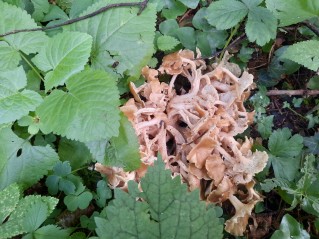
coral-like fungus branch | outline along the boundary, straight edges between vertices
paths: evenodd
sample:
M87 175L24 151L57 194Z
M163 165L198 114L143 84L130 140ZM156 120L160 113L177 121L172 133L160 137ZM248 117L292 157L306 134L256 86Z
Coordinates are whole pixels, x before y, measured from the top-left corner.
M234 235L241 236L245 232L249 217L255 205L261 198L258 193L254 191L254 175L262 171L268 161L268 155L264 152L251 152L253 139L237 140L233 137L244 132L253 118L253 112L247 112L242 102L249 96L254 77L246 72L242 73L237 65L227 62L227 55L220 64L207 67L203 60L194 58L194 52L185 50L164 56L162 66L157 70L144 67L142 73L147 82L137 88L132 82L130 88L134 97L127 102L121 109L131 122L139 139L141 159L144 167L138 171L136 181L138 181L148 165L152 165L158 153L160 153L166 165L172 172L172 176L181 175L183 181L188 184L190 190L200 188L201 198L207 202L220 203L229 200L236 209L236 214L226 222L226 230ZM124 190L128 180L132 178L132 172L126 172L120 171L116 168L108 168L109 184L114 187L121 186ZM171 77L170 84L160 81L158 77L165 74Z

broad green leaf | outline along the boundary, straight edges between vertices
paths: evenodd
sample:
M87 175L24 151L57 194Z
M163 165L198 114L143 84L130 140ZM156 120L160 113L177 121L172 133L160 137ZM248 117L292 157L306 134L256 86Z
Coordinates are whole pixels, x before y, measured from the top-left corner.
M26 76L22 66L13 70L5 71L0 71L0 124L9 123L18 119L26 115L31 111L34 111L37 106L41 104L43 98L37 93L26 89L21 91L27 84Z
M64 229L62 229L54 225L47 225L38 229L34 232L32 234L33 238L36 239L58 239L56 238L63 239L67 239L69 238L70 230Z
M190 27L181 27L176 30L176 33L179 40L186 49L189 49L195 51L196 49L196 37L194 28Z
M38 202L37 204L33 205L29 209L27 213L28 215L28 219L24 221L24 223L23 227L29 232L35 231L44 221L47 218L48 214L48 208L46 203L44 202Z
M32 60L36 65L39 69L47 73L45 77L45 87L46 91L47 91L54 87L59 85L63 85L71 76L79 72L84 69L84 66L87 62L90 55L92 44L92 37L88 34L77 32L63 32L52 37L47 43Z
M214 51L215 53L217 48L223 48L225 41L227 37L227 32L223 30L218 30L212 29L209 31L202 32L198 31L196 33L196 38L197 45L196 45L200 50L203 56L211 56Z
M35 28L39 27L27 12L15 6L0 1L0 35L14 30L30 28ZM27 32L5 36L4 39L7 43L17 51L20 50L26 54L35 53L39 50L42 45L47 41L47 37L44 32L40 31L34 32Z
M19 201L14 211L11 213L9 218L4 224L0 225L0 232L1 238L10 238L18 235L24 233L30 232L34 230L51 214L58 202L58 199L51 197L47 197L35 195L31 195L23 198ZM39 208L36 207L39 206Z
M8 45L8 43L0 41L0 70L3 71L7 70L11 70L17 67L21 58L20 57L19 52L17 51L12 47Z
M163 17L167 19L175 19L179 16L183 15L187 10L188 9L185 5L180 2L176 0L169 0L165 2L170 2L168 5L168 7L163 9L162 12L161 11Z
M92 157L89 150L84 143L72 140L69 140L65 138L62 138L59 142L59 144L58 153L61 161L69 161L71 166L73 169L77 169L84 165L84 164L88 163L92 161Z
M207 8L205 7L201 7L196 13L193 18L192 21L193 26L198 29L206 31L208 31L212 29L212 27L208 22L206 17L207 15Z
M139 168L140 164L140 158L138 138L137 137L134 129L124 114L121 114L121 117L119 131L119 135L115 137L115 136L111 138L105 152L105 156L103 164L108 165L122 167L127 171L131 171Z
M292 136L291 131L287 128L282 128L284 129L279 129L273 132L273 134L269 137L268 146L270 153L270 158L274 171L276 178L281 178L289 180L293 180L299 168L300 164L300 158L297 156L300 154L303 147L303 139L301 135L296 134Z
M83 12L96 1L94 0L73 0L69 15L71 19L77 17Z
M137 15L139 7L130 7L113 8L103 13L89 19L71 25L65 28L74 31L78 31L87 33L93 37L93 49L91 55L91 63L94 68L101 69L111 72L115 72L122 75L125 74L134 78L138 78L142 67L150 60L154 51L153 43L155 34L156 7L154 4L149 4L140 15ZM115 0L101 0L89 8L82 15L90 13L106 5L119 2ZM118 66L114 69L112 66L114 62L119 62ZM137 2L133 0L127 2Z
M106 139L118 135L119 119L119 96L116 84L116 79L106 72L88 69L71 77L66 83L67 92L60 90L54 90L37 109L36 112L40 119L40 128L42 132L46 134L52 132L68 138L77 140L82 142Z
M176 38L169 36L166 35L158 37L157 42L157 46L160 50L164 51L171 50L175 47L180 43Z
M310 41L305 41L294 44L288 47L288 48L285 52L282 57L291 60L308 68L314 71L318 71L319 67L319 41L317 40L308 40Z
M257 7L250 8L249 10L248 17L245 29L248 39L252 42L256 41L257 44L261 46L265 45L268 42L276 37L277 27L277 20L273 14L268 9L261 7L255 6Z
M129 194L115 188L115 198L106 208L106 218L95 217L95 221L97 225L96 232L101 239L114 238L122 239L131 238L151 239L164 238L213 238L217 239L222 238L223 227L218 208L212 205L206 206L205 202L199 200L198 190L188 193L186 184L181 184L180 177L171 178L171 172L164 169L164 164L160 158L154 164L154 166L149 168L147 173L141 181L142 193L138 190L138 185L134 181L129 182ZM136 196L141 197L143 201L137 201Z
M16 182L20 184L25 188L31 186L39 180L50 171L58 160L58 156L54 150L49 146L44 147L40 146L32 146L29 142L18 137L13 133L11 129L7 128L0 129L0 142L2 142L0 146L0 189L4 188L12 183Z
M20 194L20 190L17 184L12 184L7 187L4 190L0 191L0 199L1 197L0 204L0 226L3 222L7 217L15 208L19 201Z
M194 9L198 6L199 0L177 0L182 3L189 8Z
M319 76L315 76L311 78L310 78L307 84L307 88L314 90L318 90L319 88Z
M239 23L247 14L248 10L247 6L243 3L239 1L235 0L222 0L220 1L216 1L210 4L210 5L207 9L207 19L210 24L214 26L219 30L229 29L229 28L233 27Z
M286 214L282 219L279 230L275 231L276 232L272 235L271 239L288 239L292 238L309 239L310 237L307 231L305 231L302 227L298 222L298 221L288 214Z
M316 0L266 0L266 4L268 9L272 11L280 21L280 26L285 26L295 24L314 17L318 17L319 15L319 2Z
M176 37L177 37L176 30L180 27L175 19L169 19L164 21L159 24L159 29L162 34L171 36Z

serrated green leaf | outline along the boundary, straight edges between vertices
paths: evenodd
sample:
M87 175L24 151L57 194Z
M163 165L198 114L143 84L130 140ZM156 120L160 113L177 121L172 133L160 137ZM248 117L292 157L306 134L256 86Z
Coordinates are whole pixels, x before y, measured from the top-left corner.
M205 7L201 7L196 13L193 18L192 21L193 26L198 29L205 31L208 31L212 29L212 27L208 22L206 17L207 15L207 8Z
M189 49L195 51L196 47L196 37L194 28L190 27L181 27L176 30L176 33L179 40L186 49Z
M307 84L307 87L308 89L317 90L319 89L319 76L315 76L311 78L310 78Z
M272 127L274 126L273 121L274 116L272 115L268 116L263 117L257 121L258 132L260 133L263 139L268 139L272 132Z
M39 94L33 91L27 90L19 91L26 86L26 76L22 66L19 67L13 70L5 71L0 71L0 124L9 123L16 120L29 113L29 111L33 111L37 106L41 104L42 98Z
M0 44L0 70L2 71L15 69L18 65L18 64L21 59L21 58L18 51L17 51L7 43L1 41Z
M292 238L309 239L310 237L307 231L303 230L302 226L298 223L298 221L288 214L286 214L282 219L279 230L275 231L276 232L272 235L271 239L285 239Z
M71 19L77 17L83 12L96 1L94 0L73 0L69 15Z
M288 48L285 52L282 57L291 60L308 68L314 71L318 71L319 67L319 41L317 40L308 40L310 41L305 41L294 44L288 47Z
M23 198L19 201L14 211L11 213L9 218L4 224L0 225L0 238L10 238L17 235L28 232L32 231L35 227L40 224L40 221L42 221L49 216L54 209L58 202L58 199L52 197L48 197L35 195L31 195ZM38 204L41 208L46 207L46 213L45 215L36 209ZM29 218L32 218L32 222L29 223L27 222ZM30 212L35 214L32 215L31 216Z
M291 131L287 128L282 128L284 129L279 129L273 132L273 134L269 137L268 146L270 153L270 158L274 171L276 178L281 178L286 179L292 181L295 177L300 165L300 158L296 156L300 154L303 147L303 139L301 135L296 134L292 136Z
M314 136L306 137L304 137L304 143L307 148L307 152L313 154L319 154L319 133L315 133Z
M69 238L70 230L64 229L62 229L54 225L47 225L38 229L34 232L32 234L33 238L36 239L57 239L55 238L63 239L67 239Z
M47 73L45 77L45 87L46 91L47 91L54 87L59 85L63 85L70 77L84 69L84 66L87 62L90 55L92 44L92 37L88 34L77 32L64 32L54 36L43 46L38 55L33 58L32 60L39 69Z
M31 0L31 1L33 4L34 8L34 12L32 13L32 17L37 21L41 21L43 19L44 15L44 14L48 13L50 6L49 2L48 1L38 0Z
M7 187L4 190L0 191L0 199L1 197L0 204L0 226L3 222L7 217L15 208L19 201L20 194L20 190L17 184L12 184Z
M276 37L277 27L277 20L275 17L268 9L261 7L255 6L257 7L250 8L249 11L245 29L248 39L252 42L256 41L257 44L261 46L265 45L268 42Z
M74 211L78 208L83 209L87 208L93 198L93 196L91 192L86 191L78 195L68 195L64 198L64 202L67 207L69 211Z
M180 43L176 38L169 36L165 35L157 38L157 46L160 50L164 51L171 50L175 47Z
M266 2L267 8L271 10L276 16L280 21L280 26L285 26L294 24L314 17L318 17L319 15L319 2L316 0L279 0L281 1L275 0L266 0Z
M10 31L14 30L30 28L35 28L39 27L27 12L15 6L0 1L0 27L1 25L0 31L0 35ZM37 31L35 32L27 32L5 36L4 39L13 48L18 51L19 50L27 54L34 53L38 52L40 46L41 46L47 41L47 37L43 31Z
M122 167L127 171L131 171L139 168L140 164L140 158L138 138L137 137L134 129L124 114L121 113L121 117L119 131L119 136L111 138L105 152L106 154L103 162L101 163L108 165Z
M33 185L35 183L45 175L46 175L48 171L52 169L55 164L58 160L58 156L54 150L49 146L44 147L38 146L32 146L29 142L22 139L18 137L13 133L11 129L7 128L0 129L0 142L2 142L0 146L0 190L4 188L12 183L16 182L26 187Z
M46 134L52 132L71 139L75 139L82 142L105 139L118 135L119 121L119 94L116 85L116 79L106 72L87 69L71 77L66 83L67 92L60 90L54 90L37 109L36 112L40 119L40 128L42 132Z
M247 6L243 3L239 1L235 0L223 0L219 1L216 1L210 4L210 5L207 9L207 19L210 24L214 26L219 30L223 30L228 29L235 26L236 25L247 15L248 11L248 10Z
M199 202L198 190L188 193L186 185L181 183L179 177L171 178L171 172L164 169L164 163L159 159L154 163L154 167L149 167L148 172L141 181L141 185L143 193L139 192L137 183L129 182L129 194L117 189L115 191L115 198L106 208L106 218L95 217L97 227L96 231L101 239L114 238L122 239L131 238L140 238L144 239L161 238L222 238L222 222L219 218L219 214L214 206L206 207L205 202ZM136 201L136 192L139 193L143 201Z
M156 6L153 4L149 4L140 15L136 15L139 11L138 7L130 7L113 8L92 18L73 24L66 28L70 30L84 32L90 34L93 38L93 49L91 55L91 63L93 68L105 70L111 72L115 72L122 75L125 74L134 78L138 78L142 67L150 60L154 51L153 40L154 42L156 11ZM101 0L89 8L82 15L90 13L106 5L119 2L115 0ZM114 62L119 62L118 66L114 69L112 66ZM134 2L134 0L130 0L127 2Z

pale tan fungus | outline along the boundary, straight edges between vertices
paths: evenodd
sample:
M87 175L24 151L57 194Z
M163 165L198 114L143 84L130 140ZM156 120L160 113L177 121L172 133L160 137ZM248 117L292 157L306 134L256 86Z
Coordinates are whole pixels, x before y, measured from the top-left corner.
M227 62L230 56L226 54L221 63L207 67L204 61L200 59L195 59L194 52L187 50L183 50L165 56L159 70L151 69L147 66L142 69L142 74L147 81L137 88L134 83L130 83L130 89L133 96L121 109L133 126L139 141L142 167L135 172L125 172L119 168L102 166L97 163L97 170L107 175L110 186L126 189L128 180L132 179L138 182L147 170L148 165L152 165L160 153L167 168L172 171L172 177L180 175L183 182L188 184L189 190L200 189L201 198L209 202L222 204L228 199L236 209L236 214L225 223L227 232L240 237L244 234L252 210L257 202L263 200L253 188L256 173L261 172L267 163L268 157L267 152L251 151L253 140L247 138L243 141L234 139L236 135L243 133L253 121L254 112L247 112L244 106L244 100L248 98L251 89L254 85L252 75L245 71L241 73L240 68L235 64ZM159 78L165 74L171 77L169 83L161 82ZM176 81L186 81L179 90L176 89ZM189 89L185 87L186 83L190 85Z

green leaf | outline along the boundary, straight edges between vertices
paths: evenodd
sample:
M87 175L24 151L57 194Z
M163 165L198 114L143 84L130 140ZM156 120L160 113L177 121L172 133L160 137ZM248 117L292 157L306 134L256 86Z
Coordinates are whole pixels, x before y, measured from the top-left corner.
M220 214L215 206L212 205L206 206L205 202L199 200L198 190L188 193L186 184L181 184L180 177L171 178L171 172L164 169L164 164L160 158L154 164L154 166L149 168L147 173L141 181L142 193L139 192L137 183L133 181L129 182L129 194L115 188L115 198L106 208L106 218L95 217L97 227L96 232L101 239L114 238L140 238L144 239L169 238L222 238L223 223L219 218ZM143 201L136 200L137 192Z
M102 71L96 71L88 69L71 77L66 83L67 92L60 90L54 90L43 102L36 111L40 119L40 128L42 132L46 134L52 132L68 138L77 140L83 142L96 140L107 139L118 134L119 120L119 94L116 85L116 80L109 74Z
M159 24L159 29L162 34L172 36L177 37L176 30L180 27L175 19L169 19L164 21Z
M167 19L175 19L179 16L183 15L187 10L187 7L183 4L182 3L175 0L168 0L169 4L167 4L168 6L162 10L162 16Z
M0 124L9 123L18 119L26 115L31 111L35 110L36 107L42 103L42 97L37 93L26 89L21 91L27 84L26 76L22 66L13 70L5 71L0 71Z
M153 44L155 33L156 7L154 4L148 4L145 10L138 16L139 7L130 7L113 8L103 13L91 18L72 25L66 28L70 30L84 32L90 34L93 38L93 49L91 55L91 63L94 68L101 69L111 72L115 71L121 75L125 74L134 78L138 78L142 67L150 60L154 52L154 48ZM119 2L115 0L101 0L89 8L82 15L90 13L106 5ZM120 63L115 69L112 66L115 61ZM127 2L135 2L134 0L130 0Z
M216 1L210 4L210 5L207 9L207 19L210 24L214 26L219 30L222 30L231 28L238 24L248 13L248 9L246 5L243 3L239 1L235 0L223 0L219 1Z
M319 134L318 132L313 135L315 136L305 137L304 138L304 145L308 148L307 151L308 153L315 154L319 154Z
M140 167L140 159L139 146L138 139L132 125L125 116L121 112L121 118L120 122L119 135L110 139L108 147L106 149L106 155L104 161L100 162L106 165L110 165L114 166L123 167L127 171L131 171L136 169Z
M41 21L43 18L45 14L49 12L50 5L48 1L38 0L31 0L34 6L34 12L32 13L32 17L37 21Z
M59 144L58 153L61 161L69 161L71 166L73 169L77 169L86 164L92 161L92 157L89 150L84 143L72 140L69 140L65 138L62 138L59 142Z
M17 67L21 58L18 51L17 51L7 43L1 41L0 44L0 70L3 71L12 70Z
M90 6L96 1L94 0L73 0L69 15L71 19L77 17Z
M38 229L34 232L32 234L33 238L36 239L57 239L55 238L64 239L68 239L69 237L69 230L65 229L61 229L61 228L54 225L47 225Z
M248 38L250 42L252 42L256 41L257 44L261 46L265 45L268 42L276 37L277 27L277 20L273 14L268 9L261 7L255 6L257 7L250 8L249 10L248 17L245 29Z
M194 9L198 6L199 0L177 0L182 3L189 8Z
M182 44L186 49L194 50L195 52L196 42L196 37L194 28L190 27L181 27L177 29L176 32L178 38Z
M1 197L0 204L0 226L3 222L15 208L19 201L20 194L20 190L17 184L12 184L7 187L4 190L0 191L0 199Z
M282 57L291 60L308 68L314 71L318 71L319 67L319 41L317 40L308 40L310 41L305 41L294 44L288 47L288 48L285 52Z
M306 239L310 238L310 237L307 231L303 230L302 226L298 223L298 221L288 214L286 214L282 219L279 230L275 231L276 232L272 235L271 239L286 239L295 238Z
M203 56L211 56L214 51L215 53L217 48L223 48L225 41L227 37L227 32L223 30L222 31L213 29L209 31L202 32L198 31L196 33L196 38L197 46L200 50Z
M35 28L39 27L27 12L15 6L0 1L0 27L1 25L0 31L0 35L14 30L23 29ZM21 51L27 54L34 53L38 52L39 48L47 41L47 37L43 31L37 31L35 32L27 32L16 34L11 35L3 37L6 42L17 51Z
M29 209L27 214L29 215L26 221L24 221L24 225L23 226L28 232L35 231L44 221L47 218L48 214L48 208L46 203L42 202L38 202L37 204L33 205Z
M68 195L64 198L64 202L67 207L69 211L74 211L78 208L83 209L87 208L93 198L93 196L91 192L86 191L78 195Z
M45 77L45 87L46 91L47 91L54 87L59 85L63 85L70 77L84 69L84 66L87 62L90 55L92 44L92 37L88 34L77 32L64 32L54 36L43 46L39 52L39 54L32 59L33 63L41 70L47 73Z
M100 207L104 207L106 206L106 202L107 200L112 198L112 193L111 189L107 186L107 184L105 180L101 180L97 182L96 195L94 197L95 201L96 199L96 204Z
M18 137L13 133L11 129L7 128L0 129L0 142L2 142L0 146L0 189L4 188L12 183L16 182L20 184L25 188L31 186L39 180L50 171L58 160L58 156L54 150L49 146L44 147L40 146L32 146L29 142L22 139Z
M45 183L48 188L50 194L54 195L57 194L58 190L63 191L67 195L75 192L76 187L74 183L75 182L70 181L68 177L71 173L71 169L70 165L68 161L64 161L66 162L59 162L54 166L53 171L53 175L49 175L47 178Z
M23 198L19 201L14 211L10 215L8 220L4 224L0 225L0 232L1 238L10 238L17 235L33 231L40 224L51 214L58 202L58 199L52 197L48 197L35 195L31 195ZM39 209L37 208L39 205Z
M163 36L158 37L157 42L157 46L160 50L164 51L171 50L177 46L180 42L175 38L170 36L165 35Z
M276 16L280 21L280 26L286 26L298 23L311 18L319 16L319 2L316 0L279 0L281 1L275 0L266 0L266 2L267 8L274 12Z
M311 78L310 78L307 84L307 88L314 90L318 90L319 88L319 76L315 76Z
M196 13L193 18L192 21L193 26L198 29L205 31L208 31L212 29L212 27L208 22L206 17L207 15L207 8L205 7L201 7Z
M271 116L267 116L263 117L257 121L258 131L261 135L263 139L268 139L269 137L272 133L273 121L274 116L272 114Z
M303 138L298 134L292 135L288 128L282 128L284 129L279 129L273 132L269 139L268 143L268 147L270 152L270 158L274 171L276 178L281 178L289 180L293 180L299 168L299 164L300 160L297 156L300 154L303 147Z

